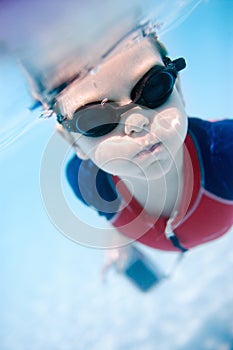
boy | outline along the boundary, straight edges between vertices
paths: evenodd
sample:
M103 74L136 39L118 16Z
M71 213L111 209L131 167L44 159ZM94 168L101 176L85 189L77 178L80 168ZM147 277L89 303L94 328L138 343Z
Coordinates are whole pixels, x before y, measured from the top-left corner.
M187 118L177 73L185 67L185 59L170 60L166 55L166 51L152 34L142 36L140 40L132 40L135 33L129 35L117 45L98 69L88 74L82 79L76 79L57 95L52 105L59 123L58 131L74 148L76 155L69 163L67 169L67 177L76 195L86 204L95 208L100 214L105 216L117 230L129 237L154 248L171 251L185 251L200 244L216 239L228 231L233 222L233 142L232 138L233 120L210 122L194 118Z
M68 14L63 11L69 6L60 0L59 6L46 6L39 3L35 13L42 18L49 32L41 30L41 21L36 25L33 16L29 27L35 29L28 32L23 29L23 35L29 36L29 44L25 46L25 66L35 84L32 89L34 97L42 103L45 109L51 109L57 116L58 130L73 147L76 155L69 164L67 170L68 180L79 199L106 217L117 230L131 238L158 249L182 251L219 237L231 227L233 219L233 193L232 120L209 122L194 118L187 118L179 82L178 72L185 68L185 59L170 60L154 34L146 24L136 26L134 30L130 30L132 22L123 5L117 16L114 15L119 6L111 12L113 17L109 19L108 6L111 2L105 2L102 8L96 7L101 15L106 11L109 28L109 38L116 42L109 50L108 40L97 44L95 29L90 33L91 23L96 23L97 13L84 6L86 17L82 16L82 26L86 23L86 31L80 34L77 17L81 4L73 1ZM102 51L100 65L87 66L84 60ZM78 50L80 59L76 59L76 46L77 32L82 43ZM112 22L122 21L123 15L126 22L121 26L111 26ZM17 33L12 33L6 26L6 34L16 35L13 39L17 41ZM71 30L71 38L64 40L67 30ZM65 18L66 26L59 25L60 18ZM119 36L128 31L120 41ZM87 45L88 35L92 45ZM24 20L18 28L27 24ZM22 16L16 16L19 22ZM38 70L35 76L34 66ZM89 54L87 47L92 50ZM130 16L132 11L128 9Z

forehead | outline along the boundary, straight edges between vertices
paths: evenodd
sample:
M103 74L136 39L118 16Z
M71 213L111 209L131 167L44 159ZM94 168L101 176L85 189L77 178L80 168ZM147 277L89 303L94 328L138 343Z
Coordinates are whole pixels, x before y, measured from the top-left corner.
M130 93L133 87L137 82L150 68L156 64L163 64L159 53L154 43L147 38L145 38L121 52L111 56L108 60L104 61L101 65L97 67L84 78L74 82L57 98L57 105L59 110L62 115L71 116L79 108L86 104L97 101L101 101L105 98L115 101L128 102L130 98Z

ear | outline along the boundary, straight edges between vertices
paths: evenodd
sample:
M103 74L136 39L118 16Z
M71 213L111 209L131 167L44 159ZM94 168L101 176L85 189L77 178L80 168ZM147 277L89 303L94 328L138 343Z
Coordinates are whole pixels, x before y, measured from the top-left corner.
M61 124L57 123L55 126L56 131L61 135L63 139L65 139L68 143L74 150L77 156L81 159L86 160L90 158L83 152L78 144L76 139L71 133L66 130L65 129Z
M182 102L185 108L185 102L181 86L180 76L178 74L178 77L177 77L175 85L180 97Z

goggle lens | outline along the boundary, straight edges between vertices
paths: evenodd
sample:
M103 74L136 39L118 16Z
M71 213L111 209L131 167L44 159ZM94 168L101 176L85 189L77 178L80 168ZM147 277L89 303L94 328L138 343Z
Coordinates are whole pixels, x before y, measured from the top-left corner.
M135 96L139 93L132 91L131 97L135 94L134 102L138 104L153 109L158 107L162 105L168 98L172 93L175 81L175 77L168 71L162 70L157 73L152 75L147 81L144 86L141 90L139 99ZM137 85L134 89L137 91Z
M112 131L118 124L120 116L111 105L103 105L103 106L99 104L94 106L85 108L76 113L79 115L74 114L74 119L76 119L76 127L79 132L86 136L90 136L94 137L98 136L102 136Z

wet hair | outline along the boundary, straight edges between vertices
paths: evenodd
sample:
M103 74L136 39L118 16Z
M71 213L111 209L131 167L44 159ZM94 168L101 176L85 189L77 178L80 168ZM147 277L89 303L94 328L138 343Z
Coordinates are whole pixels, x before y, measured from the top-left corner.
M163 59L168 56L168 52L164 44L159 40L157 35L155 31L154 31L146 35L154 46L155 46L159 53L162 59Z
M47 110L54 101L54 97L61 91L69 84L70 80L66 81L62 81L57 86L45 95L45 87L41 79L40 75L33 71L33 69L28 62L23 62L21 59L21 63L25 74L28 79L29 86L31 94L34 99L35 103L32 107L32 109L36 108L41 103ZM162 42L158 38L156 32L151 32L148 34L143 32L142 37L146 38L154 45L163 61L167 57L168 53L166 48ZM116 45L112 46L115 47Z
M156 38L155 39L155 45L162 59L164 59L168 54L168 52L166 48L163 43Z

